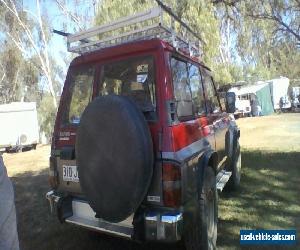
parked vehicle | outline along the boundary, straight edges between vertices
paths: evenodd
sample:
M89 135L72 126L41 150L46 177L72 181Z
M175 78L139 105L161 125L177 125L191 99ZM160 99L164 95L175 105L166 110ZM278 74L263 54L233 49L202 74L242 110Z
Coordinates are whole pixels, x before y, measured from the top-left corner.
M149 11L80 33L68 36L69 47L70 51L94 51L82 55L74 59L69 68L56 120L51 151L49 181L52 189L46 196L50 203L51 208L55 208L60 221L78 225L92 230L140 241L176 242L182 240L188 249L215 249L217 237L218 191L222 191L226 183L229 190L237 188L240 182L241 158L239 142L240 132L233 117L227 114L221 106L210 69L192 55L196 51L177 36L175 42L173 32L168 33L161 21L157 26L145 27L119 39L103 36L104 31L111 32L129 23L140 22L161 16L164 8L173 19L173 14L162 5ZM91 39L90 35L106 38L96 42ZM181 22L177 20L189 34L194 33ZM145 30L151 35L139 37ZM101 48L92 48L96 44ZM109 46L104 43L110 41Z
M287 95L282 97L281 96L279 103L280 112L281 111L291 111L292 105L292 104L288 96Z
M236 94L235 95L235 107L236 109L234 113L235 116L240 117L250 116L251 114L251 108L250 97L249 93L244 93L239 90L242 88L238 87L234 87L228 90L228 92Z
M296 111L300 110L300 87L292 87L292 106L295 111Z
M39 140L39 131L37 115L36 104L35 102L15 102L13 103L0 105L0 150L9 151L19 151L25 148L35 148Z
M291 107L291 103L288 96L289 80L289 79L285 77L282 77L278 78L267 81L268 82L270 86L274 110L281 110L290 109Z

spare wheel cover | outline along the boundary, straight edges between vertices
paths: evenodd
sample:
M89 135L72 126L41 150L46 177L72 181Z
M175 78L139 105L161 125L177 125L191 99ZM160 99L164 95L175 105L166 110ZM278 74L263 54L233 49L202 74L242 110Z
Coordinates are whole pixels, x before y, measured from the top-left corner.
M147 192L152 178L153 168L153 149L151 136L147 122L142 113L134 103L125 97L113 95L98 97L89 104L82 115L76 138L76 158L79 174L80 183L83 191L91 206L96 213L96 216L110 222L118 222L123 220L135 212L145 197Z

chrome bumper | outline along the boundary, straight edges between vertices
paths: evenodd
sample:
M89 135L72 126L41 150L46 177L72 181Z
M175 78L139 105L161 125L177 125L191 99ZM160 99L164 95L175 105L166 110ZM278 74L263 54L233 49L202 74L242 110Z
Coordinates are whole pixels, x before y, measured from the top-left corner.
M148 212L143 215L144 227L136 229L133 225L134 215L129 216L127 219L118 223L111 223L95 217L95 213L87 202L73 198L69 202L70 204L63 205L62 201L63 197L58 196L54 191L51 191L46 194L46 198L49 202L51 212L56 211L62 216L65 222L81 226L92 230L114 235L121 237L133 239L137 239L133 234L138 230L142 230L144 240L149 241L175 242L181 239L183 224L183 220L182 213L158 212ZM68 211L66 216L63 215L61 211L67 210L63 208L58 207L63 206L69 207L73 211Z
M181 237L183 229L183 218L182 213L178 212L179 213L161 213L153 212L155 213L148 214L146 215L145 220L145 226L146 240L151 241L156 241L175 242L181 240Z

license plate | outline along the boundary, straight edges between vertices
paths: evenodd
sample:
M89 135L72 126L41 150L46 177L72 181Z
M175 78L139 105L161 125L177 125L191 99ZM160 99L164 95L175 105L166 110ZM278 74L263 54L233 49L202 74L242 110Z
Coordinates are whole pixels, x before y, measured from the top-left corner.
M63 165L63 179L64 181L79 182L78 172L77 170L77 166L69 166Z

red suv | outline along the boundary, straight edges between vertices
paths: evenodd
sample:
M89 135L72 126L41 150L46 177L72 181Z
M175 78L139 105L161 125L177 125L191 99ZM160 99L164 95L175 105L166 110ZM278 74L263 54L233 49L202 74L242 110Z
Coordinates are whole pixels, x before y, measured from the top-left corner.
M222 190L226 183L229 188L236 188L240 181L240 149L238 141L240 133L232 116L228 115L222 106L209 68L185 51L179 49L162 39L155 38L125 43L86 53L74 59L69 68L56 120L50 160L50 183L52 190L46 194L52 208L54 204L59 220L102 232L141 241L177 242L183 239L187 249L212 249L216 248L218 207L217 200L217 190Z

